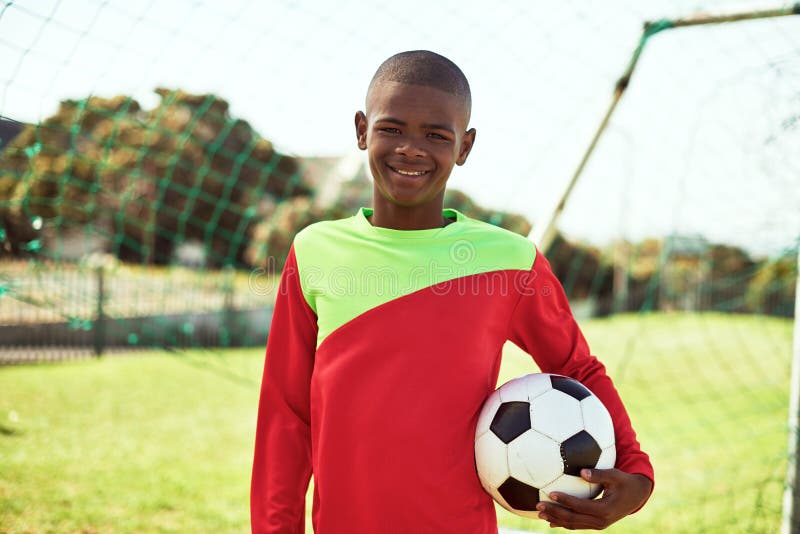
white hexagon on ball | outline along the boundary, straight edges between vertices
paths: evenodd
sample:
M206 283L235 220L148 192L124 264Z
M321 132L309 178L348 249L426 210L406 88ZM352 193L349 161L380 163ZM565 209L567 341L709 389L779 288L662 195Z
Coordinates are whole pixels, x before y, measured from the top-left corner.
M502 402L523 401L528 402L528 393L527 382L524 377L518 377L507 382L496 391L498 391Z
M526 380L527 392L528 399L532 400L553 389L551 379L549 374L538 373L533 375Z
M548 437L533 430L529 430L524 433L508 444L508 460L509 470L518 480L536 488L540 488L556 479L562 473L563 467L559 444Z
M583 429L583 419L580 402L576 399L560 391L553 389L531 401L531 414L532 428L559 442L573 435Z

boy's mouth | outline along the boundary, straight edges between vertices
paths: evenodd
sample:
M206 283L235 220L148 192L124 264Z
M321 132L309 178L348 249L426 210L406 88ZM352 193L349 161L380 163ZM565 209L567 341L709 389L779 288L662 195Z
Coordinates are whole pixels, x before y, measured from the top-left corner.
M391 170L395 172L404 176L415 177L422 176L430 172L427 170L417 170L403 169L391 166L392 165L387 165Z

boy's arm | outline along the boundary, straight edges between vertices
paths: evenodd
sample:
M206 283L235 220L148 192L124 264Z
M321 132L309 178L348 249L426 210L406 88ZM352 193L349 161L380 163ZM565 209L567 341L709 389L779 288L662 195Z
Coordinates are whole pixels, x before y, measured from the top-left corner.
M617 453L616 468L630 475L641 475L649 479L650 487L644 499L649 496L654 478L653 469L648 456L641 449L622 401L602 363L591 354L587 343L573 317L562 286L551 270L549 263L538 250L526 285L513 313L510 326L509 339L533 356L542 372L561 374L579 380L598 396L610 413L614 424ZM644 505L643 501L626 512L631 513ZM595 470L595 476L602 476L601 470Z
M305 496L311 472L310 417L310 383L317 336L316 316L306 302L301 287L295 254L292 246L283 271L268 336L257 423L251 486L251 526L253 534L278 533L303 533L305 518Z

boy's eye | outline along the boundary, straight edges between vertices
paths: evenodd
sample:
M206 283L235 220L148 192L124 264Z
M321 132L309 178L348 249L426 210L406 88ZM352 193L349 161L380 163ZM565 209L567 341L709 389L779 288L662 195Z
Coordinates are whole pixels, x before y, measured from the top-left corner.
M446 136L445 138L443 135L436 133L430 133L429 136L435 139L444 140L446 140Z
M398 128L390 127L385 127L380 129L381 131L389 133L399 133L399 129Z

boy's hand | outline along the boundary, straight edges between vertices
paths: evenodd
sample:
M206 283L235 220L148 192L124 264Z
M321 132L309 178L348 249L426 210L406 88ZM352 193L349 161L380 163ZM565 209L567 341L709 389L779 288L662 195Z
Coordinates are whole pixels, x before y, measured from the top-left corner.
M601 484L604 488L603 496L597 500L579 498L558 492L551 493L549 497L558 503L541 502L536 507L540 512L539 517L549 522L551 527L561 527L569 529L594 529L601 530L638 509L648 498L652 489L652 483L647 477L637 474L629 474L616 469L584 469L581 473L582 478L593 483Z

